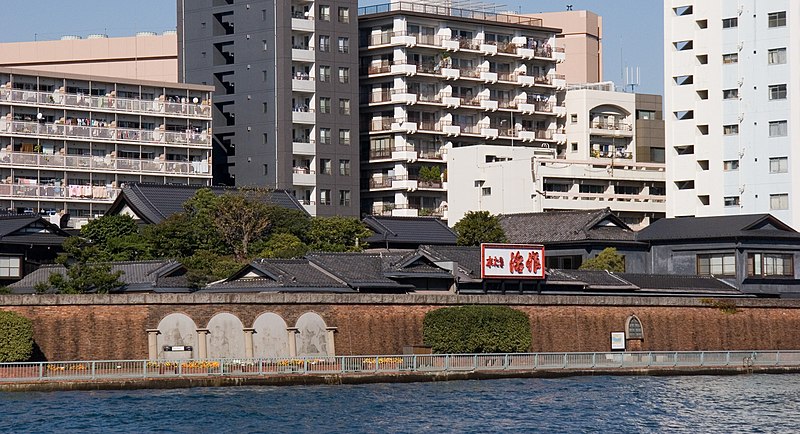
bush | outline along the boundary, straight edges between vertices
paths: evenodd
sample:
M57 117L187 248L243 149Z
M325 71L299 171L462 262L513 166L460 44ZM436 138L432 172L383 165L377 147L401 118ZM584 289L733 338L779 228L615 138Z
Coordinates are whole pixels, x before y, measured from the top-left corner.
M28 361L32 356L34 344L32 325L30 320L14 312L0 311L0 363Z
M503 306L463 306L437 309L427 313L423 321L423 340L425 345L430 346L435 353L509 353L530 351L532 335L528 316L522 312Z

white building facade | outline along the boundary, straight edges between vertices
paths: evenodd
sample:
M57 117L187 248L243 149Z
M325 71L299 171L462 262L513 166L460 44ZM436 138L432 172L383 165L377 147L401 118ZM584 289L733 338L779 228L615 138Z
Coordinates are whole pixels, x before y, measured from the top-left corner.
M794 197L800 190L800 160L796 146L799 136L795 131L800 121L800 26L796 20L800 14L800 2L789 0L702 0L667 0L665 6L665 98L668 217L770 213L796 228L800 227L800 203Z
M665 216L665 170L663 162L652 162L651 156L664 147L662 136L641 134L649 129L663 133L660 108L660 99L654 98L655 104L636 105L643 95L615 92L612 82L571 87L565 94L566 121L565 130L567 139L565 146L539 148L484 146L451 149L448 155L448 201L451 226L471 210L487 210L494 214L506 214L549 211L609 208L634 228L646 226L651 220Z
M565 80L554 72L556 63L564 59L563 51L555 47L556 29L543 27L540 18L479 12L420 3L395 2L390 4L363 8L359 11L361 79L362 214L404 216L437 215L448 219L447 190L453 183L447 179L452 172L445 173L448 150L481 145L532 147L554 147L566 139L557 128L559 115L564 116L563 108L558 105L556 93L566 85Z
M42 212L49 215L70 214L72 225L77 226L103 214L119 193L121 185L127 182L148 182L206 186L211 184L211 87L203 86L0 68L0 208L18 212Z

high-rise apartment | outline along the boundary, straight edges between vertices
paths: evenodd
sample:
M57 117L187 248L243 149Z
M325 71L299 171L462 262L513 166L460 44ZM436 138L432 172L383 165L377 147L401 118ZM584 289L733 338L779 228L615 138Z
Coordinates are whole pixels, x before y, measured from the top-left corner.
M522 146L554 149L564 146L566 138L557 128L557 118L566 114L555 93L566 86L563 76L555 74L556 63L564 59L564 50L555 46L557 29L544 27L539 18L460 9L446 3L393 2L359 9L361 106L362 114L362 212L368 214L402 216L435 215L447 218L447 153L449 149L479 145Z
M148 182L205 186L211 184L211 87L160 82L111 78L7 68L0 68L0 208L19 212L43 212L50 215L70 213L72 225L79 226L88 219L104 214L125 182Z
M665 4L665 97L668 216L702 216L769 212L795 228L800 228L800 209L796 197L800 190L800 156L796 145L800 120L800 27L800 2L792 0L667 0Z
M253 0L245 2L230 0L178 0L179 77L181 81L213 85L216 89L213 111L215 160L214 169L215 181L244 186L261 186L291 190L312 215L358 215L359 207L358 89L357 85L358 57L357 0L293 0L289 1Z
M557 73L564 75L568 84L596 83L603 81L602 42L603 34L602 17L590 11L584 10L564 11L532 14L527 15L541 19L546 27L562 29L556 36L556 44L564 49L567 54L565 61L558 64L556 69Z

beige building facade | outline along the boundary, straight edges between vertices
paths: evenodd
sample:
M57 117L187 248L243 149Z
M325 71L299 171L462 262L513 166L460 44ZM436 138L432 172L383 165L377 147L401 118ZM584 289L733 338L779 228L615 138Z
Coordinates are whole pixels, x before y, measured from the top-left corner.
M144 80L176 83L178 71L177 50L177 35L173 32L166 32L160 35L144 31L136 36L110 38L105 35L91 35L85 38L74 36L66 36L59 40L4 43L0 44L0 67L9 68L21 68L38 71L110 77L129 80Z
M565 61L557 65L556 70L558 74L564 75L568 84L583 83L595 83L603 81L602 46L602 17L590 11L581 10L577 11L552 12L527 15L541 19L545 27L558 28L562 31L556 35L556 47L563 48L567 55Z

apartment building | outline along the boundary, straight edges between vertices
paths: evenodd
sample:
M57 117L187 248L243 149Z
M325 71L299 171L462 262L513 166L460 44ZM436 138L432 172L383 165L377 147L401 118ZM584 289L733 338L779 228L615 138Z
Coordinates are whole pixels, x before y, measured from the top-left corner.
M666 206L663 125L660 96L617 92L612 82L568 86L564 99L566 145L546 148L483 146L451 149L448 155L448 170L449 224L453 225L469 210L487 210L494 214L509 214L564 210L584 210L608 208L632 228L642 228L655 219L664 217Z
M175 31L167 31L162 34L150 32L142 32L130 37L109 37L104 34L94 34L84 37L77 35L67 35L58 40L47 40L4 43L0 43L0 67L29 69L39 71L112 77L131 80L146 80L176 83L178 75L177 60L177 36Z
M79 226L89 219L103 214L113 201L124 183L133 181L193 185L211 185L211 87L162 82L123 79L7 68L0 68L0 208L18 212L41 212L52 215L69 213L72 225Z
M388 4L366 7L359 10L360 79L362 122L361 136L362 158L362 213L372 215L412 216L433 215L448 218L447 190L448 186L447 153L454 149L479 145L554 148L567 138L557 130L558 118L566 113L557 101L556 93L566 85L563 77L555 73L556 64L564 59L564 51L555 45L556 29L543 27L541 19L515 15L508 15L416 2L393 2Z
M602 46L603 32L602 17L590 11L583 10L565 11L530 14L526 15L541 19L546 27L562 29L556 36L556 45L563 48L567 54L566 59L556 65L556 72L564 76L568 84L594 83L603 82L603 65Z
M800 26L796 21L800 15L800 2L787 0L764 0L714 1L670 0L665 2L665 73L668 216L704 216L769 213L796 228L800 227L800 214L795 197L800 189L800 161L796 145L798 135L795 129L800 122L800 48Z
M255 0L244 2L229 0L178 0L178 21L179 74L181 81L210 84L216 88L213 112L214 133L213 137L215 182L247 186L261 186L291 190L312 215L334 215L357 216L359 212L358 86L357 81L358 61L357 0L293 0L289 1Z

